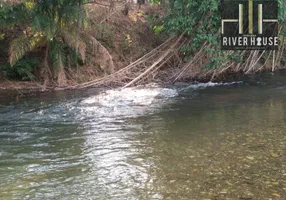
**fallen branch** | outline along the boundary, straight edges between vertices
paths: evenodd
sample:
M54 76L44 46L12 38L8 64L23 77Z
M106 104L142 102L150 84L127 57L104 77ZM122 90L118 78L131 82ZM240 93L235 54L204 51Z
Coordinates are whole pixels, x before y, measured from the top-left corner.
M124 88L128 87L134 84L135 83L147 74L154 68L162 61L171 53L182 38L184 34L184 32L178 39L172 46L172 47L163 54L157 61L141 74L138 76L133 80L127 84L122 88Z
M91 87L93 86L102 84L104 82L109 81L109 82L113 79L118 75L120 75L143 63L147 61L159 51L162 49L166 48L170 45L168 44L176 37L170 37L170 38L160 45L142 57L138 59L132 63L125 67L121 69L114 73L104 77L94 80L84 83L68 87L72 89L75 88L84 88Z

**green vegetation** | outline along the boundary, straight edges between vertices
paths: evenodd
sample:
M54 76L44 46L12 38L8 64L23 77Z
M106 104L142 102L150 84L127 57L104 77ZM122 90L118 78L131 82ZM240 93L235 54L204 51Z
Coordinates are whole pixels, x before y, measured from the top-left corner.
M220 28L221 24L220 19L220 1L214 0L169 0L169 11L167 16L164 21L164 30L171 34L179 35L184 33L184 37L188 38L188 43L183 45L180 50L182 53L185 62L192 59L197 52L203 47L206 57L209 57L208 62L205 63L199 68L204 69L222 69L231 65L235 66L240 65L244 67L242 71L247 72L259 70L252 65L259 63L264 66L267 65L269 60L275 59L274 64L272 62L271 64L273 68L283 65L285 62L282 55L285 47L284 39L286 35L285 29L286 17L286 4L284 0L279 0L280 42L280 48L278 52L264 52L252 51L254 52L237 51L233 52L220 50ZM231 62L235 60L235 64ZM239 70L243 68L238 67Z
M225 62L227 62L227 56L225 56L226 53L220 51L220 24L221 26L220 18L219 1L215 0L191 0L187 1L175 0L169 0L170 6L170 10L165 20L165 30L171 34L175 33L178 35L184 33L185 37L188 37L189 43L182 46L180 50L184 56L184 61L191 59L193 54L199 51L203 44L207 42L211 45L203 50L207 52L213 54L209 64L203 67L215 68L224 65Z
M35 80L36 76L34 73L35 73L35 67L36 69L39 65L39 64L38 60L32 59L22 59L18 61L12 68L10 64L8 64L0 65L0 70L1 70L3 75L6 79L17 80Z
M180 80L207 79L215 79L226 73L249 73L264 70L274 70L286 64L285 53L285 42L286 4L284 0L279 0L279 38L280 46L278 51L220 51L220 1L216 0L150 0L150 5L146 6L144 11L123 12L125 17L121 12L113 11L114 4L106 5L105 12L102 7L93 7L85 0L57 0L45 1L19 0L1 4L0 15L0 40L1 44L0 53L9 57L9 64L1 62L1 70L4 77L9 79L36 80L47 83L52 82L60 86L65 87L69 85L68 80L72 77L77 84L98 78L100 82L95 81L86 85L90 86L95 83L105 83L127 85L158 79L164 82L172 82ZM151 41L149 46L153 48L161 43L162 46L141 58L134 56L134 51L142 52L145 47L141 48L139 40L146 42ZM152 35L145 36L140 38L131 34L145 25L137 19L143 16ZM116 80L108 77L102 81L101 77L114 72L117 65L121 65L116 69L122 69ZM137 26L132 29L126 28L131 18ZM80 66L98 67L97 72L92 69L79 70ZM85 73L94 78L81 77L80 73ZM170 72L163 71L163 66L167 70L171 67L175 69ZM40 60L36 64L30 60ZM78 71L75 76L73 70ZM123 65L128 66L125 70ZM10 66L15 69L9 70ZM125 6L124 11L129 8ZM36 73L35 69L41 71Z
M9 49L9 60L11 67L15 66L20 59L29 52L36 51L44 48L46 53L45 54L43 65L46 68L47 72L53 72L57 79L59 85L65 85L65 81L64 66L70 65L66 62L73 60L75 51L84 61L85 55L85 44L79 36L79 30L85 29L86 21L86 15L82 0L63 0L41 1L26 1L16 3L12 6L5 3L0 11L0 24L6 25L0 28L5 28L11 31L16 31L15 37L11 41ZM26 80L26 74L22 77ZM18 28L20 31L16 32Z

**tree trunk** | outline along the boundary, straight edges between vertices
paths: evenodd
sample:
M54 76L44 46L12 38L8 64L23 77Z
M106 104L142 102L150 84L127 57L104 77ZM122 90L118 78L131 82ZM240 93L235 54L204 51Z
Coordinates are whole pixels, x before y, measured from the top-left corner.
M61 60L61 56L59 59L60 59L59 63L60 63L58 72L57 81L59 87L63 87L67 85L67 81L64 67Z

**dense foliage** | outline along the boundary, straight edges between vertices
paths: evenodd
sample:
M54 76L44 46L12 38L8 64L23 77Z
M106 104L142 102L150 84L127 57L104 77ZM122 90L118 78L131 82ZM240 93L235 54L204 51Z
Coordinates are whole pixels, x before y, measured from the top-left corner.
M182 46L181 51L184 55L188 55L185 58L186 60L191 59L194 54L199 51L199 50L206 41L210 45L203 51L209 52L212 56L207 65L202 67L213 68L223 66L231 60L241 62L243 57L242 52L238 51L231 54L228 52L220 50L220 28L221 24L220 19L220 1L216 0L168 0L169 3L168 8L168 14L164 21L164 30L170 34L175 34L179 35L183 33L187 38L188 36L190 42L186 45ZM278 17L280 22L280 40L283 41L286 34L285 28L286 18L286 1L282 0L278 0L279 4L279 13ZM281 46L284 46L284 42L281 42Z
M1 70L4 77L4 78L12 80L35 80L36 77L35 72L36 71L35 69L39 64L38 60L25 58L20 60L19 60L12 68L10 64L6 64L0 65L0 70Z
M9 53L11 67L13 66L26 54L39 48L46 48L46 52L44 64L48 71L53 71L53 76L50 72L50 76L58 77L58 81L60 85L65 84L63 69L67 64L67 62L73 59L75 52L80 55L82 59L84 59L85 53L85 44L79 36L79 30L81 30L85 27L86 19L85 9L83 7L83 0L49 0L51 1L39 0L34 1L26 0L14 4L14 5L2 3L2 6L0 10L0 20L1 28L8 29L12 31L19 29L19 31L11 43Z
M220 16L219 1L215 0L169 0L170 9L168 16L166 17L164 26L166 31L172 34L176 33L177 35L184 33L186 37L190 38L190 42L182 47L181 51L185 56L185 60L191 59L195 52L198 52L202 46L206 42L210 44L210 46L204 49L212 54L212 58L208 64L204 66L209 68L221 66L228 60L227 56L225 52L218 51L220 48L219 42L220 34Z
M3 65L0 67L5 77L10 78L13 76L26 80L30 80L35 78L32 72L34 68L40 68L35 65L41 66L41 74L43 78L54 79L62 86L66 84L65 68L79 65L84 63L86 50L88 44L82 37L87 27L87 18L86 11L84 7L85 0L19 0L0 2L0 40L9 40L9 65ZM221 22L220 17L221 13L219 0L149 0L152 6L160 6L160 10L146 17L156 37L162 41L171 35L184 36L184 39L177 51L181 60L180 63L187 63L194 59L199 52L203 51L205 55L200 55L200 65L201 69L211 70L227 66L234 62L239 64L251 57L254 60L261 55L261 60L268 60L272 58L278 62L283 56L285 46L284 38L286 35L286 1L282 0L278 0L279 4L279 13L278 17L280 22L279 33L280 47L277 59L274 52L262 54L258 51L256 55L243 51L220 51L220 32ZM37 51L36 57L42 62L31 62L30 57L25 57L28 53ZM128 47L131 39L128 37L122 43L123 54ZM102 54L112 60L112 58L105 49ZM107 41L100 42L108 43L112 38L105 36ZM96 24L98 32L103 24ZM9 67L16 67L10 71ZM96 56L88 55L88 58Z

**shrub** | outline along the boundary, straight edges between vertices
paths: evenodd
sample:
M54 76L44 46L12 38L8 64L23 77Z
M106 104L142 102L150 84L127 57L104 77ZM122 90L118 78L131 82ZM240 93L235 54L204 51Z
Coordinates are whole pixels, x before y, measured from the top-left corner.
M4 78L12 80L34 80L35 78L35 73L34 75L35 70L33 69L39 65L39 61L35 59L28 59L24 58L20 60L19 60L12 68L10 64L0 65L0 69L1 73L4 77Z

